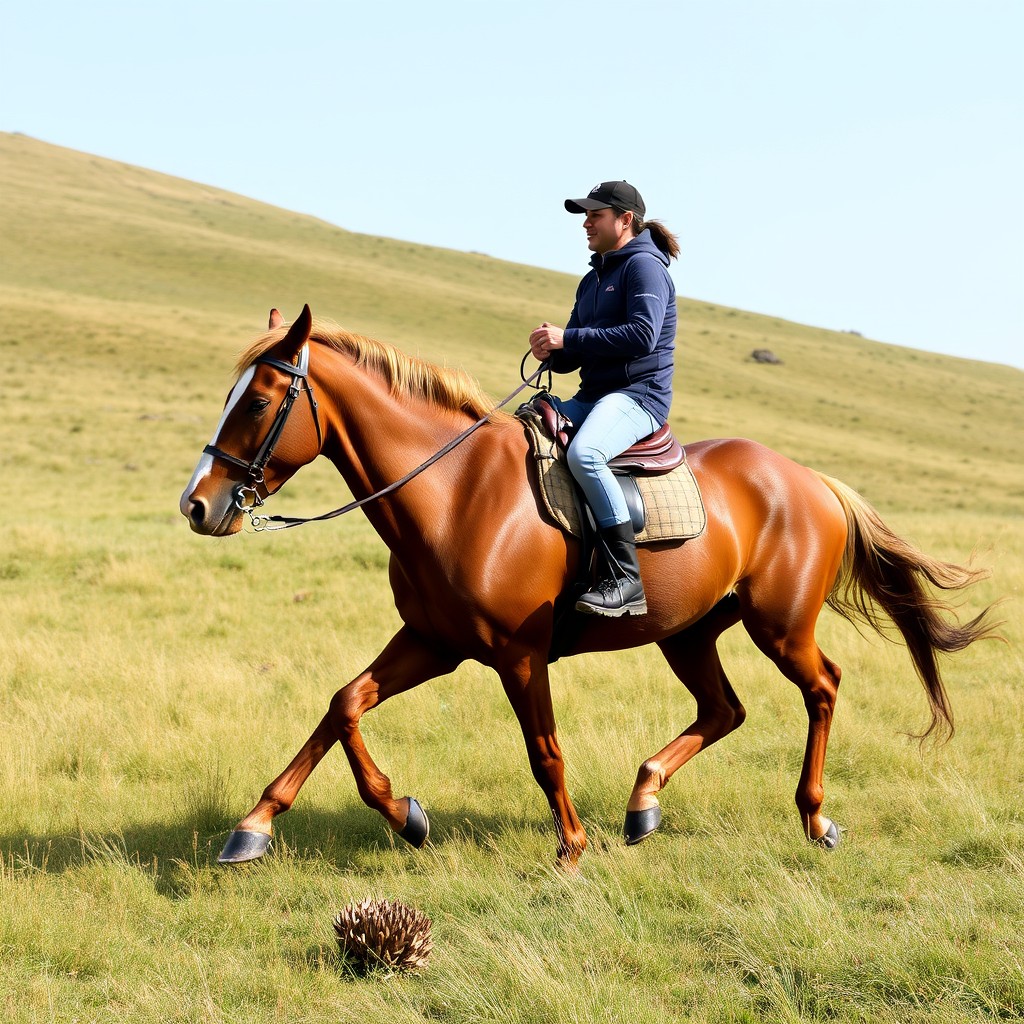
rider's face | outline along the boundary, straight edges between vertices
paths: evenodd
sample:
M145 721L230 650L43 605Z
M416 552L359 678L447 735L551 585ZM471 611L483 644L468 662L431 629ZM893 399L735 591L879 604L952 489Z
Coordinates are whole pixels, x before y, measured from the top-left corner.
M588 240L588 248L595 253L603 254L620 248L631 240L632 236L631 228L632 214L619 215L611 208L604 208L587 212L583 224Z

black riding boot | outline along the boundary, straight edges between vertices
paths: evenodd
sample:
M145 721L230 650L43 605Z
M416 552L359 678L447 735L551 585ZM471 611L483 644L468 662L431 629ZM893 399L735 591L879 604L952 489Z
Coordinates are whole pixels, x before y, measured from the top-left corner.
M576 610L583 613L619 617L624 614L641 615L647 613L647 605L638 565L634 530L631 523L626 523L600 528L598 550L598 581L592 589L580 597L576 605Z

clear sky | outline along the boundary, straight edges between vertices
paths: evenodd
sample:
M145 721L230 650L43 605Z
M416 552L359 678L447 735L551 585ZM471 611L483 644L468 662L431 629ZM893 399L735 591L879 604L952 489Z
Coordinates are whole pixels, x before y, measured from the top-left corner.
M583 195L600 180L625 177L641 190L649 212L679 234L684 251L674 272L679 294L886 341L1024 368L1024 3L1019 0L552 0L324 0L95 3L0 0L0 128L220 187L359 231L468 251L582 275L588 260L580 219L564 212L561 200Z

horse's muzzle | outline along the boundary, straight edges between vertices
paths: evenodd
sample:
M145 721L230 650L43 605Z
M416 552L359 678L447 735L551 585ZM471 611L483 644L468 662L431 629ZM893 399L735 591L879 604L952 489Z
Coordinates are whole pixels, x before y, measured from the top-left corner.
M234 499L234 492L232 492L232 500L224 503L222 508L213 508L204 497L194 495L182 503L182 512L187 518L192 531L205 536L227 536L239 532L242 526L242 513Z

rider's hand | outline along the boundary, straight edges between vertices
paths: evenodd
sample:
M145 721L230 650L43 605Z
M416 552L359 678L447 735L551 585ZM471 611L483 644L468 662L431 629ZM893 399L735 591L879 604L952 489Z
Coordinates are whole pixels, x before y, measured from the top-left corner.
M564 346L563 338L564 330L545 321L531 333L529 340L532 354L540 361L546 360L550 355L552 351L561 350Z

